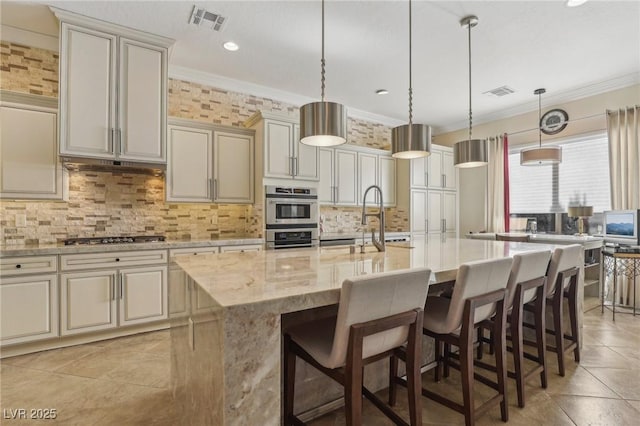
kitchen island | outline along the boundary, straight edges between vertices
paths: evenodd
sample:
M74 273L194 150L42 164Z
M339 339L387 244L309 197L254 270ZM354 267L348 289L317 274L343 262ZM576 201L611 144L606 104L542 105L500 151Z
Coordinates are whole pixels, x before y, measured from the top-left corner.
M172 384L181 418L186 424L242 425L249 424L280 425L281 401L281 338L283 319L289 313L316 309L337 304L343 280L352 276L426 266L432 268L431 285L448 282L454 279L458 266L468 261L499 258L529 251L553 249L554 245L458 239L442 239L438 237L415 239L405 243L388 244L385 253L368 246L363 254L358 248L351 254L349 247L335 247L208 255L175 259L176 264L187 274L191 306L188 313L171 318L172 354ZM322 396L326 389L313 387L314 398Z

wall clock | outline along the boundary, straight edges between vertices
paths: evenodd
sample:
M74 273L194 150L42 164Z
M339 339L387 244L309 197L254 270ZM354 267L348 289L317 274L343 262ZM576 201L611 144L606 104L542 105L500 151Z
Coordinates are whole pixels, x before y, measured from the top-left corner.
M540 128L543 133L547 135L553 135L558 133L565 129L568 123L568 116L567 112L561 109L553 109L548 111L541 117L540 122Z

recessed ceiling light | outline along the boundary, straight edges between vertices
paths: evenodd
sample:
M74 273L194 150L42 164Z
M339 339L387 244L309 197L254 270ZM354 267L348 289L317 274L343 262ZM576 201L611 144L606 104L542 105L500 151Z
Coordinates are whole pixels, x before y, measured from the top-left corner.
M588 1L589 0L567 0L566 5L568 7L576 7L582 5Z
M239 45L232 41L228 41L223 44L223 46L224 48L229 51L235 51L239 50Z
M389 93L390 92L386 89L377 89L375 93L379 95L385 95Z

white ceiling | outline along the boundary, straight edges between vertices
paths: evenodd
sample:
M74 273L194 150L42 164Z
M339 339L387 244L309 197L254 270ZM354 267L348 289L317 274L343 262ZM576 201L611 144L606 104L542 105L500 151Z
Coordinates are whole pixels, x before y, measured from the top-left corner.
M479 25L472 30L473 82L473 106L474 124L538 109L535 88L546 87L542 106L590 95L640 82L640 1L590 1L580 7L568 8L563 1L413 1L413 57L414 121L434 125L439 132L465 127L468 113L467 31L458 24L462 17L473 13L479 17ZM321 1L43 1L39 2L126 26L176 39L170 58L170 74L183 77L188 69L199 71L199 79L225 86L300 104L320 97ZM352 1L328 0L326 4L326 99L343 103L353 110L365 111L389 124L401 124L408 119L408 1ZM44 6L21 2L17 4L2 0L2 24L48 34L56 34L55 21ZM194 5L229 17L222 33L187 24ZM516 93L502 97L493 97L482 93L504 85L513 88ZM222 49L222 42L233 39L241 49L233 53ZM375 95L375 89L386 88L391 92L384 96Z

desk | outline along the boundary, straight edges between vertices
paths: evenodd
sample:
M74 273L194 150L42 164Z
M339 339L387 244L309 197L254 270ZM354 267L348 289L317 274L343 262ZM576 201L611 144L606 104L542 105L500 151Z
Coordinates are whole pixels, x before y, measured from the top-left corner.
M187 313L171 316L172 387L181 420L186 424L237 425L281 425L281 328L284 315L338 304L343 279L359 275L427 266L432 269L431 285L454 280L459 265L469 261L501 258L524 252L556 248L554 245L454 239L442 239L437 236L388 245L385 252L370 251L350 253L348 247L336 247L278 250L257 252L212 254L175 258L176 263L186 275L190 284L190 307ZM317 406L331 400L330 387L307 386L306 390L302 387L295 404ZM382 384L386 383L388 370L382 370Z
M617 294L617 276L621 275L628 278L632 283L632 292L633 296L632 307L632 314L636 316L636 278L640 273L640 253L626 253L614 252L602 249L602 272L603 282L601 294L601 309L604 314L606 286L606 277L613 274L613 294L611 307L613 319L615 321Z

